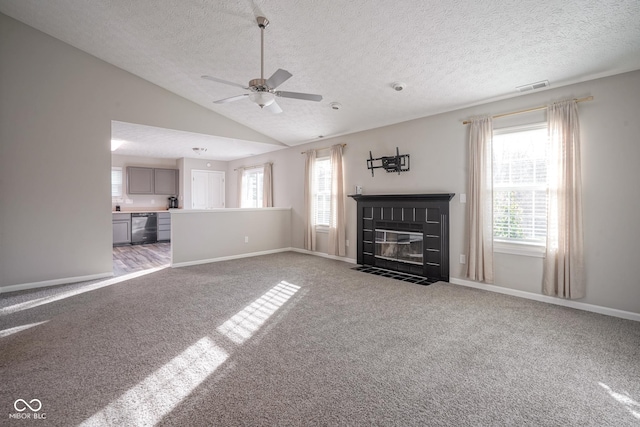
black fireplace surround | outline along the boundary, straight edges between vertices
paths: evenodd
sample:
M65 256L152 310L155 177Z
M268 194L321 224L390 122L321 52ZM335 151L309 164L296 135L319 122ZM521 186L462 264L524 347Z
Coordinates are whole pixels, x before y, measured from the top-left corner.
M439 193L437 194L424 194L350 195L357 203L357 260L359 264L426 277L431 281L449 281L449 202L456 193Z

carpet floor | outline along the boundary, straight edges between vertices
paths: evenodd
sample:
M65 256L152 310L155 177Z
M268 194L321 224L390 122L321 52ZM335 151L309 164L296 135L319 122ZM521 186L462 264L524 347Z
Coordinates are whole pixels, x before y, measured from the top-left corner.
M0 301L0 417L2 425L56 425L277 426L339 425L460 426L640 426L640 323L440 282L424 286L355 271L346 263L291 252L175 269L163 269L135 277L2 295Z

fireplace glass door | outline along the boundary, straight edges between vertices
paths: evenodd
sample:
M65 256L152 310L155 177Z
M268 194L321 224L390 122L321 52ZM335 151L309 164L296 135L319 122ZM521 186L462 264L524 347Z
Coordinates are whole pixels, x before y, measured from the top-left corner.
M376 229L375 254L377 258L419 265L423 265L423 233L380 229Z

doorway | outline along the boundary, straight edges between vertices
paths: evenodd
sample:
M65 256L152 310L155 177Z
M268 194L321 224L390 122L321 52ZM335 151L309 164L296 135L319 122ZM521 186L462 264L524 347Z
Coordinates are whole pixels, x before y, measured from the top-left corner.
M213 209L225 207L225 172L220 171L192 170L191 201L191 209Z

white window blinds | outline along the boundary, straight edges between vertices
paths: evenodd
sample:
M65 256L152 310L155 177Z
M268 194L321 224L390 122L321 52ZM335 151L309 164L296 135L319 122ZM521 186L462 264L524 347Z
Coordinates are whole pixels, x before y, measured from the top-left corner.
M324 158L318 158L315 163L314 190L316 225L330 226L331 204L331 168L329 156Z
M123 195L123 173L121 167L111 167L111 188L112 198L121 198Z
M263 206L263 180L264 174L263 167L244 169L242 179L242 193L241 208L257 208Z
M524 243L544 244L546 235L547 175L548 150L546 124L541 124L524 128L495 130L493 140L493 219L494 239Z

